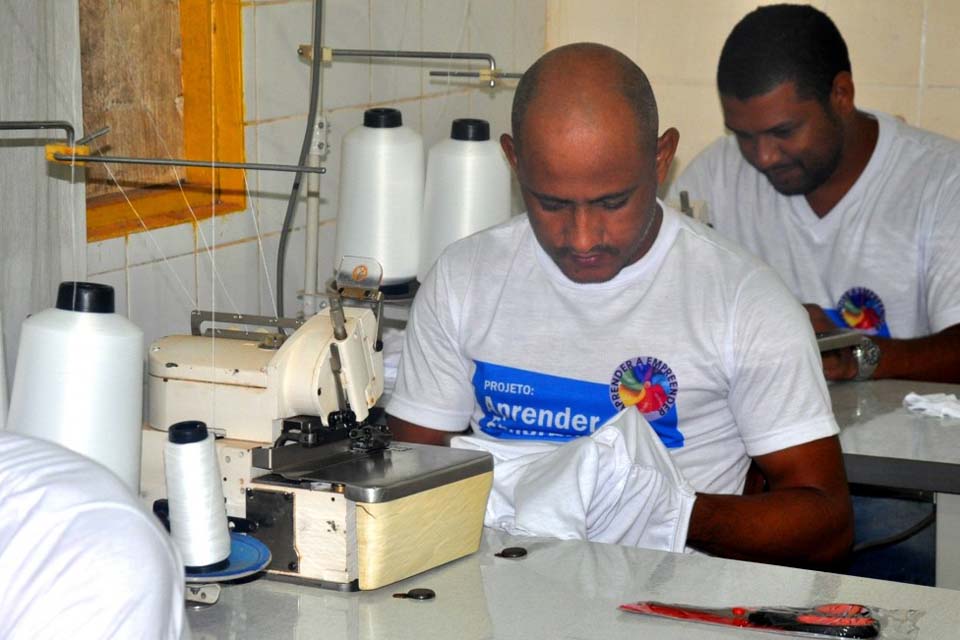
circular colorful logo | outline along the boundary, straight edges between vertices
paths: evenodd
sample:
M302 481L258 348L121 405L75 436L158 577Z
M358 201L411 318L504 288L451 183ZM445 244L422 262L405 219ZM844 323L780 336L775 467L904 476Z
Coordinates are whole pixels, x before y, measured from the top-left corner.
M657 358L642 356L626 360L618 366L611 380L610 391L610 399L619 411L630 406L635 406L649 422L665 415L674 405L678 389L676 377L668 365Z
M837 304L837 308L844 322L847 326L869 334L879 333L885 322L885 309L882 301L876 293L865 287L854 287L844 293Z

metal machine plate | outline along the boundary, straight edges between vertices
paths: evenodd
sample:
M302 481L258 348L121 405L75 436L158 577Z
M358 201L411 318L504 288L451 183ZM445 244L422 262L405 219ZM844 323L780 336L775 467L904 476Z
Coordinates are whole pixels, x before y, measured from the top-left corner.
M273 474L258 477L258 481L273 484L298 486L319 483L335 486L351 501L363 503L374 503L390 501L487 472L493 470L493 457L487 453L439 446L404 443L394 443L387 448L376 452L351 454L336 446L333 457L323 446L304 450L304 454L314 450L317 456L312 460L301 460L295 465L273 469Z
M272 558L268 570L291 572L299 572L299 556L294 545L294 495L289 492L262 490L248 488L246 492L247 502L247 519L259 523L255 536L271 550Z

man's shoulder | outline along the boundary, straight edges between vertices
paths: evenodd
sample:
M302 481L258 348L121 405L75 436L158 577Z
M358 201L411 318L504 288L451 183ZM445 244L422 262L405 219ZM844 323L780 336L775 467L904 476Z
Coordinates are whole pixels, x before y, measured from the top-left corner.
M879 122L882 130L888 131L891 138L890 151L902 157L903 162L912 166L916 163L934 164L941 167L944 161L949 163L947 167L955 173L960 171L960 141L932 131L913 126L896 117L880 112L870 112Z
M736 200L740 189L745 187L749 192L764 188L763 182L758 182L757 178L763 176L745 161L741 153L735 138L728 134L718 138L700 151L681 172L671 185L667 193L668 199L675 204L680 201L680 192L686 191L693 206L706 206L708 210L718 207L721 202L732 202Z
M454 242L445 249L438 260L438 268L459 273L481 269L487 269L489 265L498 263L518 250L532 231L526 214L512 216L508 221L480 231Z
M682 172L681 177L701 171L709 171L714 174L717 168L734 165L738 167L745 163L734 136L730 134L724 134L713 141L699 151Z
M702 222L674 211L680 225L679 236L683 241L693 245L688 251L698 262L705 263L716 261L717 266L738 269L745 273L759 269L768 268L766 264L741 246Z

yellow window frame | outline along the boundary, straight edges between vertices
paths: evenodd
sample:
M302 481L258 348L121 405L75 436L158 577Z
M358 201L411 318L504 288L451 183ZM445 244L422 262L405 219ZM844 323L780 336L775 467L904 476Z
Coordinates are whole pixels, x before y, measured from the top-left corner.
M187 159L214 160L225 162L244 162L244 144L241 0L180 0L180 27L182 42L181 70L183 85L184 148ZM182 188L176 184L155 186L97 199L87 205L87 242L111 239L147 229L155 229L184 223L246 209L246 189L242 170L188 167Z

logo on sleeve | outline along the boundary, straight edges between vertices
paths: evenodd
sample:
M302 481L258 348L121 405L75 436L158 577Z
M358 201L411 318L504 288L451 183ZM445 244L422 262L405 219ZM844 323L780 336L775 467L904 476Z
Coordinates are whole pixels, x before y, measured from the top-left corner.
M877 335L883 337L889 337L890 333L885 321L885 309L881 298L871 289L864 287L855 287L846 291L839 299L836 310L826 310L828 315L839 327L852 328L869 335Z
M659 359L647 356L641 356L624 361L618 366L612 377L609 389L610 400L619 411L627 407L635 407L652 426L667 448L683 447L684 439L678 428L676 401L678 389L677 379L670 367Z

